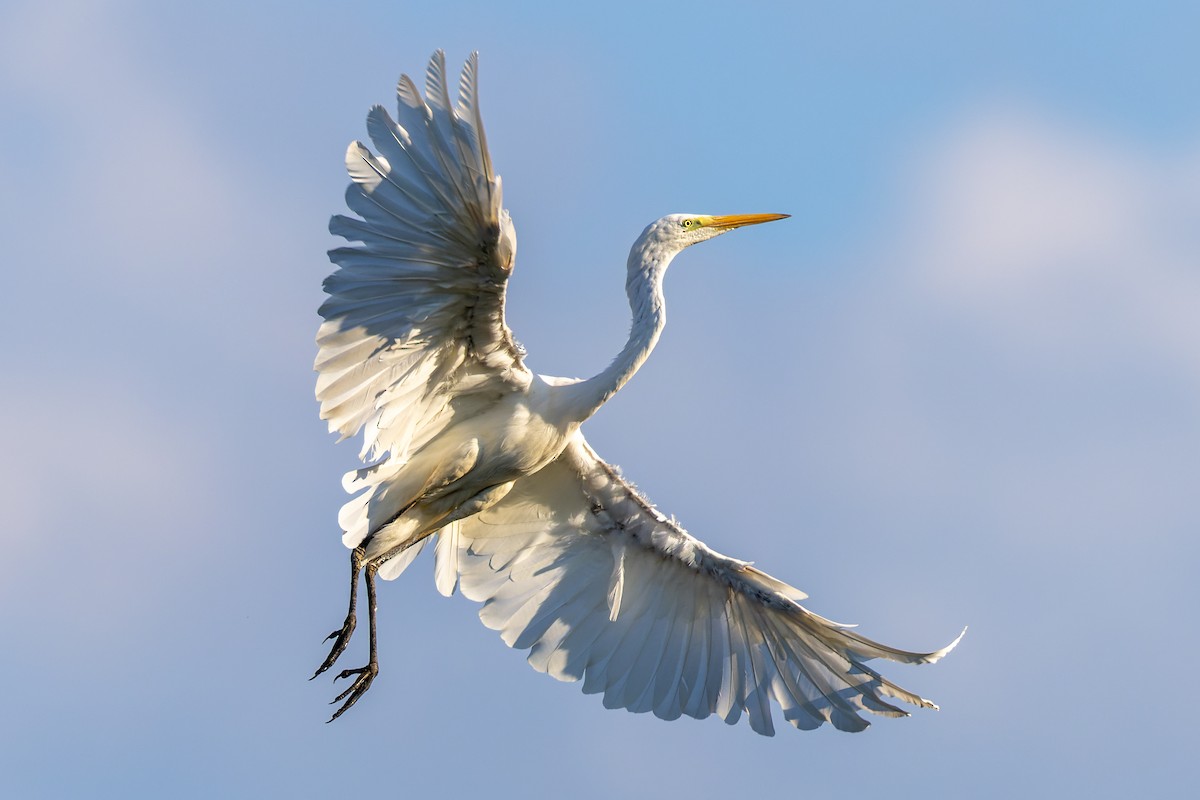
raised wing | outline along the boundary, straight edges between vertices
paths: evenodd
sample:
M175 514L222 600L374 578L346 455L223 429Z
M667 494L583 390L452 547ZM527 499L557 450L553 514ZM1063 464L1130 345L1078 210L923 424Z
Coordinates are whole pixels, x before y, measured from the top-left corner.
M330 232L361 244L329 251L338 268L324 283L329 297L320 309L317 395L323 419L345 439L365 428L361 457L368 461L389 453L399 463L459 415L476 413L503 393L524 388L532 378L504 320L504 292L513 265L515 238L508 214L502 207L501 179L493 174L478 107L476 88L477 58L473 54L462 72L456 105L451 106L443 54L439 50L428 64L425 100L407 75L398 84L398 118L394 121L380 105L371 108L366 125L377 154L355 141L347 150L346 164L353 182L345 193L348 206L362 218L334 216Z
M557 462L522 480L501 503L442 532L437 545L437 583L443 594L453 591L455 574L465 597L485 603L479 616L512 647L531 650L527 660L536 669L563 681L583 680L584 693L603 693L605 707L647 712L668 720L684 715L702 719L714 713L733 725L745 711L754 731L773 735L772 701L782 708L784 719L799 729L813 729L827 721L842 730L859 731L869 724L858 712L895 716L908 715L885 697L932 709L936 705L894 684L863 664L873 657L918 664L935 662L958 643L930 653L906 652L873 642L798 605L804 594L745 563L714 552L654 509L577 435Z

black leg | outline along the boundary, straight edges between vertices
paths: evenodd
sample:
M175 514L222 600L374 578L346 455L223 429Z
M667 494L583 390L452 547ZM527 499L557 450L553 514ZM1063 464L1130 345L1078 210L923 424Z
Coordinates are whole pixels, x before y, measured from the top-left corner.
M352 685L336 697L330 704L345 701L327 722L332 722L353 706L370 687L379 670L377 652L376 597L375 579L378 568L375 564L368 564L365 570L368 604L369 636L369 664L361 668L343 670L335 679L343 679L354 675L358 676Z
M356 623L356 602L358 579L359 574L362 569L365 552L364 548L360 547L351 552L351 578L348 614L341 629L333 631L325 640L336 639L327 658L310 679L315 678L330 668L345 650L355 629ZM374 612L372 608L372 617Z

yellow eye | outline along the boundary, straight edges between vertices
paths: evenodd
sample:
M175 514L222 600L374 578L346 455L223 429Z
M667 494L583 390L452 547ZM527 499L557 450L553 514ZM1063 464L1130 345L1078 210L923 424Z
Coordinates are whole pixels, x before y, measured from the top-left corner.
M689 219L682 220L682 226L686 229L690 229L694 227L696 223L696 219Z

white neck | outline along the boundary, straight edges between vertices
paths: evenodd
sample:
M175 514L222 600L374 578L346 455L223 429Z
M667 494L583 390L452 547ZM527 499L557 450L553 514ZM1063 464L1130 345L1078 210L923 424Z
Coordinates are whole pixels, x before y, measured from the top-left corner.
M666 321L665 301L662 290L662 281L667 267L678 251L648 240L644 235L633 247L629 256L626 288L633 316L629 339L624 347L607 368L592 378L561 388L571 410L571 417L581 422L593 415L603 404L622 388L646 360L657 343Z

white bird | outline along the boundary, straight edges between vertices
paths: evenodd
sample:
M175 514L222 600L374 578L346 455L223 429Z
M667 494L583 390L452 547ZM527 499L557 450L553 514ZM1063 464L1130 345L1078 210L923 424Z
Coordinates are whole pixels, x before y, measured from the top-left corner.
M885 697L932 709L935 704L890 682L863 663L874 657L917 664L936 661L958 643L924 654L878 644L799 605L806 594L742 561L716 553L660 512L590 448L579 427L628 381L651 353L665 324L662 278L673 258L685 248L739 227L783 219L781 214L731 215L671 214L649 225L631 247L626 287L634 318L629 341L607 369L585 381L531 373L504 319L505 287L514 265L515 235L486 146L477 97L477 56L467 60L453 101L441 51L428 63L424 100L408 75L399 79L397 120L375 105L366 120L376 154L357 141L349 145L347 205L361 218L334 216L330 232L360 244L330 251L336 270L326 281L315 369L322 418L344 439L365 431L361 458L369 465L345 476L346 490L359 493L339 513L345 546L352 548L350 610L317 676L334 665L354 631L357 582L364 569L369 604L370 654L368 666L339 673L357 679L337 697L335 719L360 699L377 674L375 577L396 578L434 538L436 586L483 603L480 618L513 648L528 649L531 666L564 681L582 680L585 693L603 693L604 706L674 718L717 715L732 725L745 713L754 731L773 734L772 702L796 728L813 729L825 722L852 732L869 725L859 712L907 716Z

